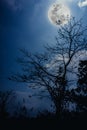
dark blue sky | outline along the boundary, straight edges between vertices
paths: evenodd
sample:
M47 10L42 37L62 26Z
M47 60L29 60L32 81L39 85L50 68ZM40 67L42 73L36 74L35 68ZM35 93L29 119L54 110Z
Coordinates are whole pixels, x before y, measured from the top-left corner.
M86 4L84 4L84 0L80 4L80 0L0 0L0 60L1 58L0 65L0 89L6 89L16 85L17 84L13 83L7 79L9 77L12 72L19 71L20 69L16 62L16 58L20 55L19 50L19 48L23 48L27 49L32 52L39 51L43 51L43 45L47 43L54 43L54 36L56 35L57 27L53 26L49 21L47 16L47 12L51 4L57 1L65 3L69 8L71 12L71 15L76 17L77 18L83 17L83 20L85 24L87 21L87 2L85 1Z

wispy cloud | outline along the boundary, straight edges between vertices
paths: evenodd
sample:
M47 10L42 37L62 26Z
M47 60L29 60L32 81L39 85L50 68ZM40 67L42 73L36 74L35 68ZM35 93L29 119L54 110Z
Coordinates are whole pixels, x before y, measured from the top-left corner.
M87 6L87 0L83 1L79 1L78 3L78 6L81 7Z

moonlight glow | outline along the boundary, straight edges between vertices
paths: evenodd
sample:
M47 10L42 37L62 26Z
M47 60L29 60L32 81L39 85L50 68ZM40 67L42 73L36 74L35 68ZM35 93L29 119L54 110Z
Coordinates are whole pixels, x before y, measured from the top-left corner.
M48 13L48 17L50 22L55 25L62 25L67 24L70 17L70 11L68 7L62 4L56 3L55 3L49 8Z

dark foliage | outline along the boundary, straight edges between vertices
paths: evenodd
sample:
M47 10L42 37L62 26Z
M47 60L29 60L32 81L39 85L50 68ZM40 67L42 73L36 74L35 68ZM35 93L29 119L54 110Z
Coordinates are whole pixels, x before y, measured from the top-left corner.
M79 84L79 86L82 86L84 90L85 89L85 91L87 92L87 60L80 61L78 71L79 74L78 74L78 77L79 79L78 79L78 84ZM85 88L84 87L85 87Z
M13 92L14 91L8 91L4 92L0 91L0 119L4 119L9 117L8 106L10 103L11 105L11 102L13 99L15 95Z

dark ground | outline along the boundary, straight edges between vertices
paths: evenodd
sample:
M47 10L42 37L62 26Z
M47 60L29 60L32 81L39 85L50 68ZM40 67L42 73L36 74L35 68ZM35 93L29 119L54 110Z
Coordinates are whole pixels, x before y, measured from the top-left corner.
M64 119L58 119L55 117L47 117L49 116L44 117L42 116L37 118L29 119L22 118L18 119L20 118L16 119L15 118L5 119L1 119L0 122L0 130L11 130L9 129L14 130L18 130L16 129L20 130L24 129L27 130L25 129L32 130L34 129L39 130L37 129L44 130L51 129L55 130L57 129L62 130L62 129L66 130L70 129L68 130L81 130L79 129L83 130L87 130L87 114L82 114L84 115L80 115L72 117L72 118L68 116L68 119L67 117Z

